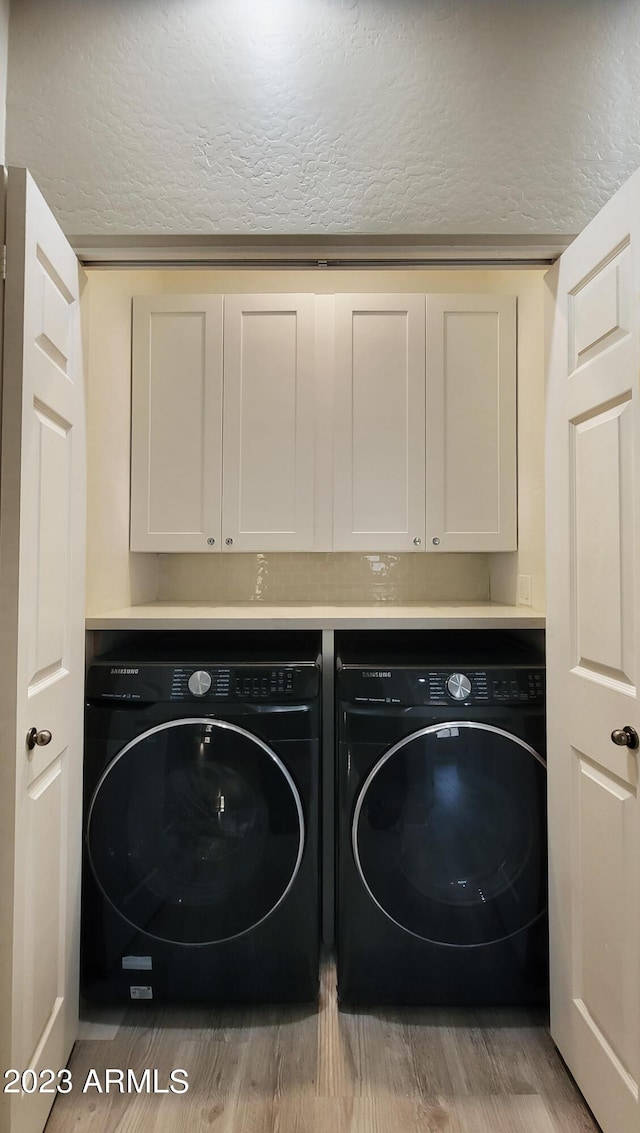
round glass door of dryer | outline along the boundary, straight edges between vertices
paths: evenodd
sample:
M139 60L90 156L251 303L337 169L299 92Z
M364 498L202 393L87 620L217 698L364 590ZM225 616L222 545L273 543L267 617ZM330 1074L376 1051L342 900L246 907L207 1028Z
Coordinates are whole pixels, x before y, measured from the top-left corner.
M483 946L511 937L542 916L546 908L546 770L544 760L524 742L499 728L464 721L435 725L412 734L388 750L371 770L356 801L352 827L352 847L359 875L374 902L391 921L414 936L438 944L461 947Z
M87 854L96 882L111 905L130 925L154 938L175 943L202 944L232 939L256 927L277 908L292 886L302 859L305 837L303 806L292 776L278 756L263 741L235 725L212 719L183 719L148 729L119 752L101 777L90 803L86 831Z

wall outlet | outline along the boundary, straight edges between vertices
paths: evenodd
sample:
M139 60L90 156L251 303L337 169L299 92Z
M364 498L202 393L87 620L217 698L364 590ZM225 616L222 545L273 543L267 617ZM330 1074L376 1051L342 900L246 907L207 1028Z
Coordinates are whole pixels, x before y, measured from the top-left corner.
M518 604L532 606L532 576L522 574L518 575L517 586L517 596Z

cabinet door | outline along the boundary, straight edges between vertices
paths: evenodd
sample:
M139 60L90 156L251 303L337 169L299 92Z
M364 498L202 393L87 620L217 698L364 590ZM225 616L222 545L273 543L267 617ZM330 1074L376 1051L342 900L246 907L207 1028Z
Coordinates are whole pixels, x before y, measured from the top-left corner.
M220 542L222 435L222 296L160 295L133 299L133 364L131 492L131 549L136 551L181 552L219 550Z
M424 547L425 523L424 497L425 299L423 295L336 295L334 503L334 550L395 551L415 550Z
M225 296L224 323L223 524L223 549L245 551L293 551L313 549L314 535L314 448L315 372L314 297L310 295L276 295Z
M429 295L427 297L427 415L426 446L427 549L444 551L507 551L517 548L516 509L516 297L478 294Z

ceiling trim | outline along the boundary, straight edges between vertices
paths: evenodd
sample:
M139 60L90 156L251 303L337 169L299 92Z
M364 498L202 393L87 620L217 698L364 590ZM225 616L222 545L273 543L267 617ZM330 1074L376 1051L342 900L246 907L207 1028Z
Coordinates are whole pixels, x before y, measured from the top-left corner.
M552 264L574 237L550 236L445 235L430 237L404 234L391 236L173 236L71 237L70 242L84 266L96 268L194 268L275 269L415 269L487 267L536 268Z

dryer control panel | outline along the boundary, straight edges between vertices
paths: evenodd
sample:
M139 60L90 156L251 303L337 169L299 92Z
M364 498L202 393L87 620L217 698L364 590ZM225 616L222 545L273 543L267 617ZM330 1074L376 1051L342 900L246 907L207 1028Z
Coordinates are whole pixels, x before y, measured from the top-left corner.
M340 671L340 699L355 703L416 705L456 705L461 708L478 705L512 705L524 703L543 705L545 698L544 666L503 668L493 667L482 669L457 667L420 669L416 668L394 668L386 669L346 664Z

